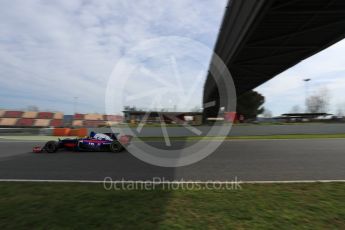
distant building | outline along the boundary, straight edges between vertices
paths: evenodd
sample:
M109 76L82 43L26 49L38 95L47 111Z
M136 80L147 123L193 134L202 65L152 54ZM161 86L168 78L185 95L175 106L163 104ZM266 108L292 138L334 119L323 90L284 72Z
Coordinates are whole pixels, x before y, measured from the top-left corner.
M287 122L297 122L310 121L331 119L333 114L323 113L285 113L287 114L282 114L281 116L273 118L275 119Z
M175 112L153 111L145 111L129 110L125 110L124 112L123 110L124 116L124 121L127 123L133 123L133 124L142 122L149 123L160 123L162 119L166 124L180 124L187 123L193 125L200 125L202 122L202 113L200 112Z

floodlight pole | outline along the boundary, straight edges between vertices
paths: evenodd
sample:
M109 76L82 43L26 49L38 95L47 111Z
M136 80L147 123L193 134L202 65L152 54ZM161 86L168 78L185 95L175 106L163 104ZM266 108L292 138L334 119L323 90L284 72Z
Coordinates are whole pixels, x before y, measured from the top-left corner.
M308 93L308 82L312 80L309 78L304 79L303 80L305 83L305 103L307 108L307 104L308 96L309 96Z
M78 113L77 112L77 105L78 97L74 97L74 114Z

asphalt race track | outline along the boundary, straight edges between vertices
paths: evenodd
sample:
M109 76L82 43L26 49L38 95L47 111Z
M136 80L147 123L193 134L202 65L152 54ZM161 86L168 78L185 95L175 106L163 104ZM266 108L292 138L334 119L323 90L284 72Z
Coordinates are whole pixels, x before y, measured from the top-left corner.
M240 180L245 181L316 180L345 180L345 139L310 139L308 140L233 140L224 142L212 155L195 164L178 168L167 168L154 166L144 163L127 152L117 154L111 153L94 153L60 152L53 154L35 154L30 152L33 146L39 143L16 141L0 141L0 179L28 179L57 180L102 180L106 177L110 177L116 180L152 180L155 176L167 180L199 180L203 181L210 180L231 181L236 177ZM164 143L154 143L156 144L164 146Z

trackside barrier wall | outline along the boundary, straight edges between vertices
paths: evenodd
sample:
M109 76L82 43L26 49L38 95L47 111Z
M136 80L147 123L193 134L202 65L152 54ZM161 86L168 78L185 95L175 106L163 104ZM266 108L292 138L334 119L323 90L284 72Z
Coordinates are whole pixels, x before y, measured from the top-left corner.
M54 128L53 133L54 136L68 136L70 132L70 128Z
M76 136L80 137L87 136L88 134L88 130L85 128L76 129L64 128L55 128L53 131L53 135L56 136Z
M88 130L85 128L81 128L79 129L71 129L69 133L69 136L76 136L81 137L88 136Z

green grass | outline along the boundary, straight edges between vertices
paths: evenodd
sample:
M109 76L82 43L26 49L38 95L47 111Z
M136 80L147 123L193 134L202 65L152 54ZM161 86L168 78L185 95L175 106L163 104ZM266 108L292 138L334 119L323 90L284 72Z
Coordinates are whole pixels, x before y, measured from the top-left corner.
M345 183L279 184L242 184L242 190L179 190L175 191L158 189L149 191L138 190L132 191L105 191L102 184L42 183L29 183L1 182L0 187L0 229L141 229L297 229L345 229Z

